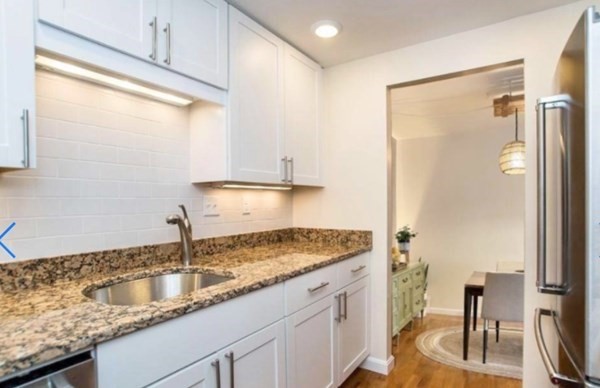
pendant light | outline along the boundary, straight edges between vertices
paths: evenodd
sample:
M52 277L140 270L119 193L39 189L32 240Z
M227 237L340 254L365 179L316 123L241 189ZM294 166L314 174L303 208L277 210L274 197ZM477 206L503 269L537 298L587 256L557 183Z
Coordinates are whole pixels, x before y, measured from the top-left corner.
M502 173L509 175L517 175L525 173L525 142L518 140L518 109L515 109L515 140L508 143L503 147L499 157L499 165Z

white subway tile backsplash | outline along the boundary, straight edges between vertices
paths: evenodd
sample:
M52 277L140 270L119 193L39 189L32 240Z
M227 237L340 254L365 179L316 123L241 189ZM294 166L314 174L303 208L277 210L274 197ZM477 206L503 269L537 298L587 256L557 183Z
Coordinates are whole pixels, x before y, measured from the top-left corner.
M43 157L65 159L79 159L79 143L57 139L43 138L37 138L37 156Z
M92 216L83 218L83 232L87 234L93 233L110 232L116 232L121 230L120 216L114 216Z
M180 240L178 228L165 222L167 214L182 214L177 205L183 204L187 207L194 230L194 238L232 234L291 227L291 192L219 190L189 184L189 112L187 108L180 108L39 70L37 78L37 145L37 169L0 174L0 227L6 227L15 220L16 226L4 240L17 255L17 260L160 243ZM203 217L202 208L204 194L219 198L221 215L217 217ZM242 215L242 196L250 201L252 211L250 216ZM0 262L13 260L7 255L0 255Z
M42 218L37 220L37 237L45 237L60 236L80 234L83 232L82 223L82 219L78 217L54 217L50 218Z
M10 198L7 200L8 206L8 216L14 219L28 217L41 217L56 216L61 214L61 200L57 199L24 198Z
M35 180L35 189L38 197L77 197L81 196L83 182L79 180L52 178L41 178Z

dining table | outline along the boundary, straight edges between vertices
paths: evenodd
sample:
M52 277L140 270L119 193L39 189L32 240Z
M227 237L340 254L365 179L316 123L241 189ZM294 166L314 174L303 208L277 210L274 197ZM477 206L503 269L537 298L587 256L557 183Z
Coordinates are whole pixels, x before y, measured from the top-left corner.
M470 323L471 311L473 311L472 318L473 316L473 331L476 331L478 308L478 298L483 295L485 280L485 272L474 271L465 283L464 288L464 311L463 334L463 360L468 360L468 350L470 330Z

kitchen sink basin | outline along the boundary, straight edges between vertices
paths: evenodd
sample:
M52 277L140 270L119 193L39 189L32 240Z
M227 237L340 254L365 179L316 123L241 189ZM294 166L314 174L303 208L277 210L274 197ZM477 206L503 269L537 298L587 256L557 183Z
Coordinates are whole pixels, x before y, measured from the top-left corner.
M138 305L166 299L181 295L212 286L232 279L234 278L215 274L201 273L171 273L151 276L139 279L120 282L112 285L92 290L83 293L88 297L102 303L114 305Z

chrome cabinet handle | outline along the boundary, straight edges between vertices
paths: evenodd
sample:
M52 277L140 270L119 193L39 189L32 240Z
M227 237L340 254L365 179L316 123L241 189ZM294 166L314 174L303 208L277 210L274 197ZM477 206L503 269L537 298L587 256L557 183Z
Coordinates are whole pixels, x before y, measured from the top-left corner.
M210 364L215 367L216 379L216 388L221 388L221 384L220 367L220 360L218 359L216 359Z
M341 307L341 300L342 294L335 295L335 297L337 301L337 311L338 313L334 320L337 322L341 322L342 318Z
M547 220L546 213L546 207L547 203L546 198L547 191L546 180L546 111L555 109L568 110L570 99L567 95L558 95L550 97L538 99L536 107L537 113L537 195L538 199L537 220L537 276L536 285L540 293L557 294L564 294L568 288L566 282L566 262L565 251L568 240L567 230L563 231L562 242L563 240L563 251L560 259L563 266L563 274L562 284L552 284L547 282L546 277L546 246L547 242L546 227ZM566 221L565 212L568 210L563 202L562 211L563 226ZM563 167L563 187L565 188L565 172ZM562 155L563 166L567 159L566 155ZM563 201L566 199L563 194Z
M404 283L406 283L408 280L408 278L403 278L402 281Z
M163 30L166 34L166 45L167 55L163 62L166 64L170 65L171 63L171 24L167 23L165 28Z
M415 273L415 276L419 276L421 273L421 271L419 271Z
M416 287L415 285L415 290L417 290L421 288L421 285L417 285Z
M535 320L534 325L536 342L544 365L549 375L551 382L556 385L562 382L581 385L582 381L569 377L558 372L551 359L547 349L543 335L541 323L542 316L547 316L554 317L554 313L552 310L537 308L535 310ZM559 331L559 340L562 346L562 339ZM567 349L563 347L566 353ZM570 356L567 358L571 359Z
M344 316L343 314L344 320L347 320L348 316L347 305L347 291L343 292L343 297L344 303L343 301L344 309Z
M366 265L360 265L360 266L354 269L351 269L351 272L354 273L360 272L362 270L366 268Z
M25 168L28 168L30 165L30 156L29 149L30 131L29 110L24 108L21 117L23 129L23 158L22 163Z
M316 291L325 287L331 283L328 282L322 282L321 284L315 287L309 288L308 289L309 292L312 293Z
M156 60L157 56L157 17L154 17L150 23L149 24L149 25L152 29L152 51L148 58L150 58L154 61Z
M231 351L227 354L224 356L230 360L230 382L231 388L235 388L234 375L234 361L235 363L234 357L234 353L235 352Z
M281 159L281 160L283 164L284 177L281 181L284 183L288 183L288 160L287 156L286 156Z
M294 178L294 158L292 157L288 159L288 163L290 167L290 170L288 182L289 184L293 184Z

